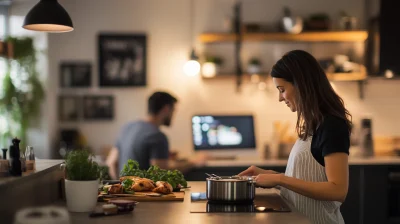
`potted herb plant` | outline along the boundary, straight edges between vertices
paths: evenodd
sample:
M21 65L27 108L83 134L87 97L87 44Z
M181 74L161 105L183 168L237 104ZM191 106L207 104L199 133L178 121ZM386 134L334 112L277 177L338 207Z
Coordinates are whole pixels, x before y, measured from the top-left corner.
M249 74L257 74L261 72L261 64L260 60L256 58L251 58L249 62L248 67L247 69Z
M206 62L203 64L202 69L202 73L204 77L213 77L217 74L219 73L219 69L223 62L221 58L214 56L210 56L206 57Z
M100 173L100 168L98 164L93 160L93 155L87 150L74 150L67 153L65 160L65 191L67 203L67 207L69 211L74 212L89 212L95 209L97 201L98 190Z

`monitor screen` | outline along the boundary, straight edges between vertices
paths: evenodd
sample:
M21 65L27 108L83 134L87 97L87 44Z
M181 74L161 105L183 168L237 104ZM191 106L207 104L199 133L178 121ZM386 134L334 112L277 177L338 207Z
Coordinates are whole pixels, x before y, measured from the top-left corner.
M195 151L196 150L231 149L256 149L254 130L254 121L252 115L229 115L225 116L203 115L197 115L192 117L192 125L193 143Z

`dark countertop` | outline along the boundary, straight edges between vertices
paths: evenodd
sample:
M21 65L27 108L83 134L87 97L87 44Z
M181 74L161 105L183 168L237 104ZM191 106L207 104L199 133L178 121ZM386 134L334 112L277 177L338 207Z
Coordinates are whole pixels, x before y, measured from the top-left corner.
M38 159L40 160L36 160L35 165L36 165L36 169L35 171L27 172L23 173L21 177L15 177L11 176L7 177L0 177L0 186L2 185L11 183L16 181L20 182L24 182L28 180L36 178L39 175L45 175L47 171L48 172L52 172L50 168L55 169L59 169L59 165L64 162L64 160L60 160L42 159Z
M60 181L64 175L59 166L64 160L36 160L36 170L29 173L24 173L22 177L4 177L0 178L0 196L2 203L0 203L0 215L2 224L13 223L13 218L16 212L21 209L27 207L45 206L59 200L61 194L60 189Z
M255 213L191 213L191 203L190 192L205 192L205 182L189 182L191 189L186 191L184 202L140 202L136 207L132 214L112 216L110 217L88 218L88 213L69 213L70 217L71 223L101 224L102 223L146 223L181 224L212 223L250 223L255 224L260 223L274 223L279 224L288 223L305 224L310 222L305 216L296 211L287 212ZM277 197L278 191L274 189L257 189L257 194L269 195ZM61 206L65 206L65 202L61 201L55 204Z

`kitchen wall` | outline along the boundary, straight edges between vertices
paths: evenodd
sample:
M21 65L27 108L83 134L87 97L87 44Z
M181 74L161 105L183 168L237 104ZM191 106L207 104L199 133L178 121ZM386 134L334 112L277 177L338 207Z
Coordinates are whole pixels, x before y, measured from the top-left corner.
M295 123L296 115L290 112L286 106L278 102L278 92L270 85L268 91L260 91L249 83L244 84L241 94L235 92L234 80L203 80L199 77L188 77L183 74L182 68L188 57L192 41L202 32L223 30L223 19L231 14L232 0L202 0L194 1L195 10L194 15L190 15L190 0L120 0L116 1L98 0L60 0L61 4L66 8L74 22L75 30L70 33L48 35L48 56L49 70L46 109L45 115L47 122L45 131L51 140L44 149L43 155L54 156L55 151L51 142L55 141L60 127L79 127L92 147L98 151L105 146L113 144L121 126L129 121L141 118L146 115L146 98L155 90L164 90L172 92L179 98L179 105L172 126L164 129L169 138L171 148L178 150L184 155L192 154L190 123L191 115L198 113L251 113L255 115L256 123L256 137L259 151L270 138L272 131L272 122L276 120L286 120ZM146 88L104 89L98 87L97 50L97 34L108 31L146 33L148 37L148 84ZM344 99L347 106L356 121L366 114L373 118L374 135L400 135L397 109L400 109L398 81L373 81L367 82L364 101L359 99L357 84L349 82L341 83L334 83L335 88ZM344 9L350 14L359 18L361 27L365 27L364 18L366 11L364 0L305 0L301 1L291 0L272 1L254 0L245 0L243 4L243 17L246 22L265 22L278 21L282 13L282 7L288 5L297 15L304 16L317 12L328 12L333 19L337 19L339 12ZM95 122L59 123L57 117L57 95L70 93L80 95L89 94L111 94L115 96L115 117L113 121ZM244 62L253 56L261 56L264 69L268 70L279 57L288 50L303 49L310 51L317 57L330 56L335 53L352 53L355 59L362 60L364 44L300 44L278 43L252 43L244 45L243 54ZM61 90L58 86L59 80L58 73L59 63L64 60L90 60L93 64L93 84L91 89L75 91ZM225 70L233 69L233 44L225 44L205 46L196 41L196 47L200 52L216 54L225 58ZM190 21L192 17L194 25L194 37L190 32Z

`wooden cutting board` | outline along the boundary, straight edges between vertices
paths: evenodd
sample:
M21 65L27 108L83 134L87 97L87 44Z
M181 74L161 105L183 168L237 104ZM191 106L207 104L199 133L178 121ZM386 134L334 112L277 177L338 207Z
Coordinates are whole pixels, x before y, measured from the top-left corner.
M135 194L114 194L115 197L104 197L102 200L107 201L111 199L116 199L116 198L120 199L136 201L141 202L163 201L184 201L185 191L180 191L182 192L174 192L170 194L166 195L158 196L148 196L147 194L153 193L151 192L135 192ZM100 199L103 196L99 196Z

